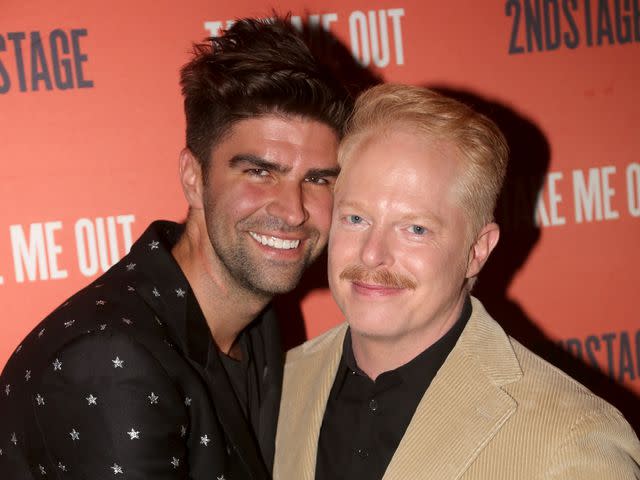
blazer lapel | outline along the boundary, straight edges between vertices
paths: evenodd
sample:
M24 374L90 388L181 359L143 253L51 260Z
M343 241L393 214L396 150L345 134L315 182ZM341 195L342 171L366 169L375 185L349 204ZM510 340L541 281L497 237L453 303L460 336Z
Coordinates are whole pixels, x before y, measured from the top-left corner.
M414 478L458 479L490 440L516 410L516 402L500 387L521 378L522 372L505 333L488 315L480 303L472 298L473 313L461 337L422 399L406 432L388 467L382 480L404 480Z
M342 347L347 326L345 324L289 353L285 367L281 412L286 412L286 418L281 414L279 419L276 440L276 461L274 467L274 480L314 480L319 435L326 406L342 353Z

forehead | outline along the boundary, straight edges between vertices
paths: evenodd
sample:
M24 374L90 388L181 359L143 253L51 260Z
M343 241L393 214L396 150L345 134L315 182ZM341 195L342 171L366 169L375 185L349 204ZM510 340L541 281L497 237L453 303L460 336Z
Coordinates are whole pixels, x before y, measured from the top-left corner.
M303 117L295 116L278 115L272 114L241 120L235 123L230 130L212 150L212 158L221 155L226 156L241 153L249 153L257 155L267 160L274 160L283 159L320 162L335 164L338 139L336 132L329 126L319 121Z
M398 131L392 131L374 135L370 135L353 148L343 165L336 194L336 199L361 193L368 194L373 191L381 193L393 193L401 198L414 196L425 197L449 197L457 184L461 163L459 151L450 141L433 139L412 132Z

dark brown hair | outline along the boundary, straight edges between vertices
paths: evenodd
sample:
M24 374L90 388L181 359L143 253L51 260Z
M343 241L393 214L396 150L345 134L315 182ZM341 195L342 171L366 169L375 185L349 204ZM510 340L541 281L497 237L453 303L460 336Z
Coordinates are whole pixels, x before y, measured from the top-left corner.
M285 17L265 20L240 19L221 36L209 38L207 42L195 45L193 59L181 69L181 82L186 120L186 143L206 172L212 147L240 120L267 114L302 116L319 121L333 128L340 138L347 117L351 109L351 99L346 90L314 57L300 35Z

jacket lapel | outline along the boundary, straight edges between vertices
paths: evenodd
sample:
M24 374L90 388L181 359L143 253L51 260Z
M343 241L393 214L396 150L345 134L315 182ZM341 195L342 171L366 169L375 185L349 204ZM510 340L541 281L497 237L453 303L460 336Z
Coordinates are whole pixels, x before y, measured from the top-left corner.
M286 418L280 414L276 439L276 461L274 467L274 480L313 480L315 473L318 441L324 413L340 360L346 328L346 324L338 327L321 337L305 344L289 353L286 362L282 397L281 412L286 412Z
M491 319L477 299L472 299L473 313L461 337L423 397L409 426L384 475L383 480L406 480L419 474L420 478L459 479L476 457L516 410L516 402L500 387L518 380L523 374L512 349L509 339L502 329Z

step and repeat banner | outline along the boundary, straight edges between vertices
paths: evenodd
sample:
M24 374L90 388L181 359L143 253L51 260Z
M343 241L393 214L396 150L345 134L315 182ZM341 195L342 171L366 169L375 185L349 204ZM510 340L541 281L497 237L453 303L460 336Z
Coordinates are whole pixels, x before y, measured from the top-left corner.
M103 272L124 255L152 219L183 219L187 209L177 178L177 156L184 143L184 123L178 81L180 67L188 61L192 43L217 34L236 18L291 11L296 25L313 24L334 34L353 58L383 80L433 87L469 102L496 120L506 133L512 150L512 163L498 214L503 230L501 244L478 283L477 293L491 312L516 338L566 369L629 414L640 393L640 315L638 306L640 258L640 11L639 0L463 0L448 2L432 0L294 0L269 3L255 0L113 1L0 0L0 368L26 333L65 298ZM317 335L342 320L326 287L322 264L314 268L300 290L280 301L281 309L300 319L301 325L285 324L285 336L297 341Z

